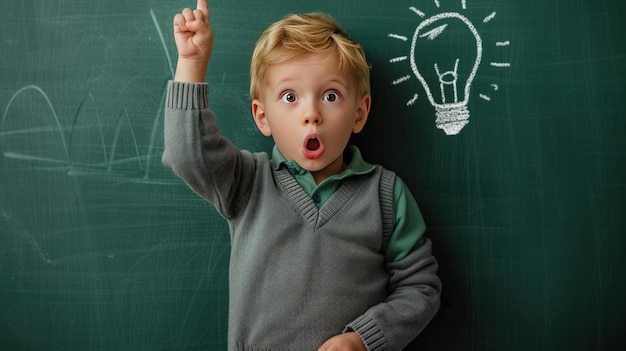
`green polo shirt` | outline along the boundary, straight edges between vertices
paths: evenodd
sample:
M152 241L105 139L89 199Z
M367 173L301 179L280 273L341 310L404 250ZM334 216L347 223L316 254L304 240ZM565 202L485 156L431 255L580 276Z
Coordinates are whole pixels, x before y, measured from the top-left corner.
M400 178L396 177L394 188L394 203L395 225L387 247L386 256L388 261L398 261L406 257L409 253L422 244L422 236L426 229L423 218L416 202L405 184ZM320 209L340 185L342 180L351 176L371 173L375 167L363 160L359 149L355 146L348 146L346 150L346 159L349 163L345 170L338 174L330 176L319 184L316 184L312 174L293 161L287 160L274 145L271 162L271 167L277 171L283 163Z

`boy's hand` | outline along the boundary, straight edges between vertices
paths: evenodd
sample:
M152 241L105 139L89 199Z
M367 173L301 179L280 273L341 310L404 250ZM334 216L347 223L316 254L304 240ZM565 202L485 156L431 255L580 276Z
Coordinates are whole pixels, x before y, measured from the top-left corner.
M213 36L212 31L209 25L209 12L207 0L198 0L196 9L185 8L183 11L175 16L173 22L175 40L178 52L178 61L175 80L179 81L196 82L204 81L207 66L212 52L213 44Z
M331 338L322 345L317 351L368 351L362 340L360 336L355 332L349 332L343 334L337 335Z

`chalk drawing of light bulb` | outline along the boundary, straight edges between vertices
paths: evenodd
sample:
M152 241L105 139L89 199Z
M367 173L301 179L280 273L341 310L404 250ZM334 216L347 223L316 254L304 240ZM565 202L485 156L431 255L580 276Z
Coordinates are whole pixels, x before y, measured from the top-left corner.
M476 29L466 17L454 12L449 12L436 15L422 22L416 29L413 36L410 53L410 62L413 72L422 85L431 105L436 109L436 126L441 129L448 135L457 135L469 121L470 113L467 106L469 99L472 82L480 65L482 54L482 41ZM446 58L439 57L435 58L428 54L429 46L437 40L450 40L445 37L446 32L453 33L456 38L451 42L462 44L459 52L449 52ZM459 33L464 33L465 37L459 38ZM458 31L459 25L463 27L462 31ZM467 45L470 45L472 50L467 50Z
M399 34L388 33L388 37L406 42L410 40L409 55L403 55L391 58L388 62L395 64L409 61L413 76L418 79L430 103L435 108L435 121L436 127L443 130L446 135L457 135L469 122L470 114L468 106L471 95L472 84L479 68L483 55L483 41L476 28L467 17L457 12L442 12L429 17L423 12L412 6L408 9L422 19L413 32L412 38ZM411 80L411 74L393 80L391 85L397 85ZM490 62L491 68L509 68L511 63L501 62ZM497 49L506 49L511 43L507 40L494 42ZM492 12L481 20L487 24L496 17L496 12ZM407 102L407 106L413 105L419 98L417 93ZM491 101L491 97L483 93L478 95L482 100ZM489 84L493 91L498 91L498 84ZM467 1L463 0L461 4L463 10L467 10ZM437 8L441 6L439 0L433 0Z

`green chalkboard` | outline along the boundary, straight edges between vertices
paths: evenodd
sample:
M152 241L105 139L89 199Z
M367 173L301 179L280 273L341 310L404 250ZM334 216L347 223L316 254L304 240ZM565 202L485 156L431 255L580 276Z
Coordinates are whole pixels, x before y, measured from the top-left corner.
M242 148L268 152L272 144L257 131L249 113L248 68L252 47L262 29L287 13L320 10L333 14L364 47L372 67L373 110L364 132L353 139L369 161L380 163L397 172L411 188L427 221L444 285L441 310L410 350L615 350L624 348L626 235L626 47L624 43L626 3L616 0L447 1L443 0L377 1L221 1L210 1L216 48L206 77L211 85L211 100L224 133ZM226 345L229 242L227 225L216 212L161 164L164 92L177 58L170 25L174 14L196 1L139 0L135 1L22 0L4 2L0 14L0 350L224 350Z

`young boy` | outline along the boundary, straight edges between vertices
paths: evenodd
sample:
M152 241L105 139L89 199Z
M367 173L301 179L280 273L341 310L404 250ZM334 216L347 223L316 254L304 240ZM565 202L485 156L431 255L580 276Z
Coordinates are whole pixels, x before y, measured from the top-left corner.
M203 83L213 41L206 0L198 0L196 10L185 9L174 17L174 33L179 56L175 80L169 83L165 116L165 149L162 160L195 191L215 206L228 221L231 234L230 284L228 350L401 350L424 329L438 309L441 284L436 274L437 263L431 252L431 242L423 236L425 225L415 201L402 181L391 172L365 162L356 147L347 145L351 134L361 132L370 111L369 69L363 51L332 18L322 14L291 15L269 27L261 36L254 51L251 67L252 112L256 125L263 135L273 137L275 145L271 160L266 153L252 153L238 149L216 128L216 117L209 108L207 83Z

